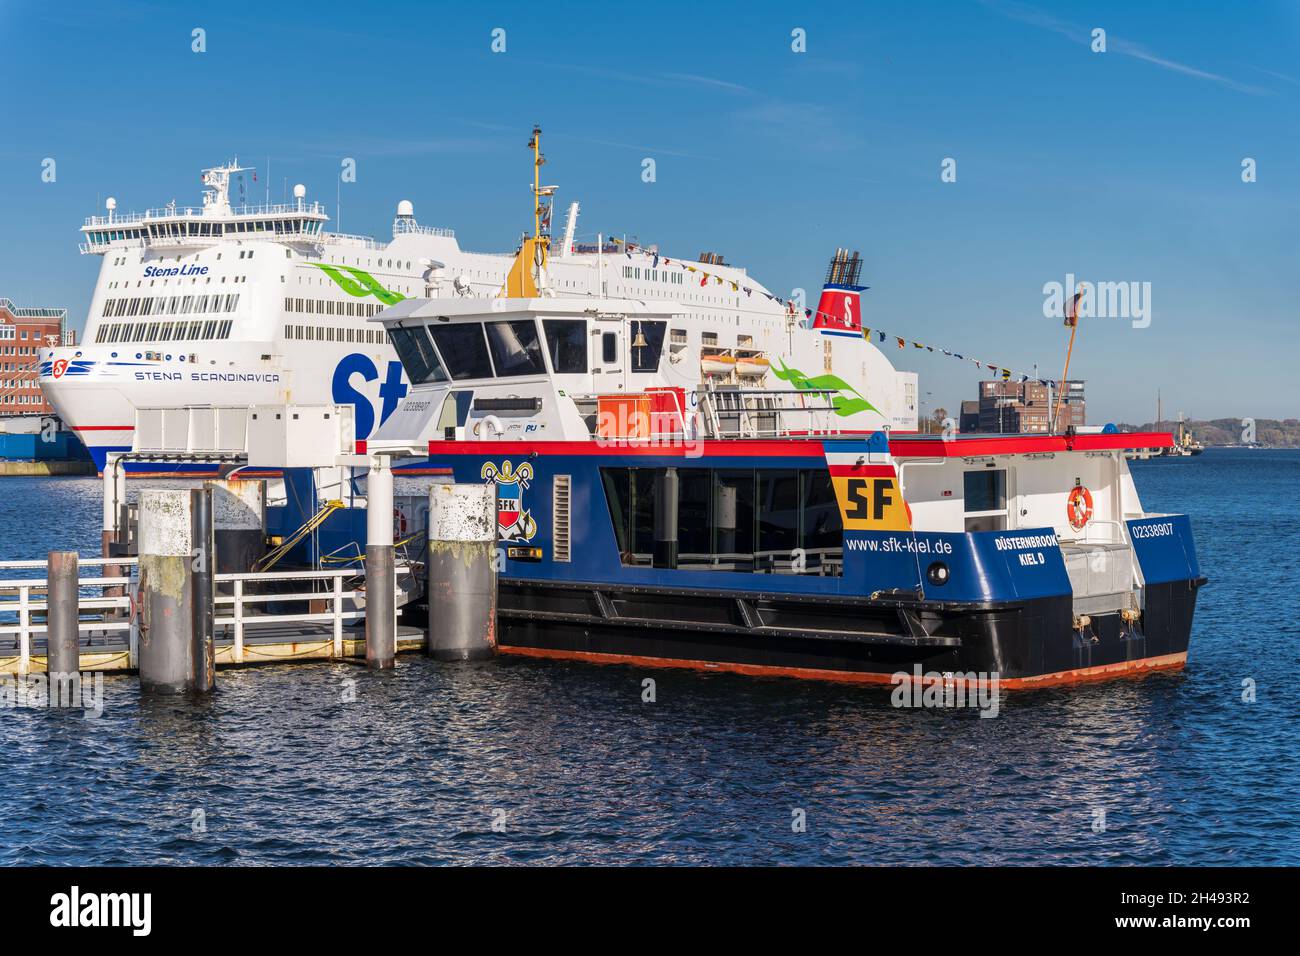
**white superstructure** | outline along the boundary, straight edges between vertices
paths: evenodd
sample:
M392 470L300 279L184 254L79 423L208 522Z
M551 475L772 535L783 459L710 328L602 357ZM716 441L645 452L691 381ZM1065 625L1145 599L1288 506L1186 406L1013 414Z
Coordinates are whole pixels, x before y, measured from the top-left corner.
M502 295L516 253L474 253L461 250L452 230L419 225L410 202L399 202L390 242L328 232L325 209L296 185L292 203L235 206L229 201L232 178L246 170L236 162L204 170L201 206L170 205L138 214L119 214L111 198L105 214L85 221L81 252L104 257L80 346L41 350L41 385L53 406L86 443L101 468L106 453L131 447L136 407L305 403L355 404L358 440L364 440L396 410L411 386L381 324L366 320L407 298L486 299ZM792 313L740 267L660 256L657 249L605 239L586 245L573 240L578 208L572 203L562 248L549 258L542 296L672 300L688 308L693 323L683 331L703 353L717 357L716 375L749 381L763 378L779 342L803 316ZM887 424L904 431L916 428L914 375L898 373L903 379L895 407L881 410ZM853 368L834 368L837 375L859 383L868 372L866 359ZM603 366L604 343L592 340L593 367ZM832 371L829 351L824 366L804 372Z

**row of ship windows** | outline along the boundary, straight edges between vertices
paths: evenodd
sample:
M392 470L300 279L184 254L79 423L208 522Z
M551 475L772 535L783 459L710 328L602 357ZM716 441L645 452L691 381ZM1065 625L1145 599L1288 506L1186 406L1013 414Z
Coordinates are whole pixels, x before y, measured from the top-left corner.
M95 343L117 343L155 341L208 340L228 339L232 328L232 320L185 321L125 323L102 324L96 331Z
M261 234L320 234L323 223L319 221L293 220L244 221L227 223L185 222L155 223L144 229L138 228L92 232L87 234L89 242L93 244L105 244L113 241L138 240L147 236L151 238L176 238L186 236L219 237L226 235Z
M285 339L372 344L382 344L387 340L385 331L381 329L320 327L309 325L284 325L284 335Z
M285 298L284 311L297 313L365 317L374 316L382 307L382 305L362 302L306 299L302 298Z
M255 250L240 250L239 255L239 259L252 259ZM113 266L123 265L128 261L126 256L117 257L113 262ZM175 261L179 263L183 261L183 257L179 255L175 257ZM216 256L217 261L222 258L222 253L218 252ZM286 258L291 257L291 251L286 249ZM144 259L142 255L135 257L143 263ZM196 262L201 258L197 254L193 257ZM167 262L167 257L161 257L160 262Z
M667 270L647 269L631 266L624 266L622 270L624 278L630 279L654 281L665 281L671 284L683 284L684 272L671 272Z
M150 297L112 298L106 300L101 315L105 317L127 317L159 315L197 314L236 311L240 294L213 295L181 295Z

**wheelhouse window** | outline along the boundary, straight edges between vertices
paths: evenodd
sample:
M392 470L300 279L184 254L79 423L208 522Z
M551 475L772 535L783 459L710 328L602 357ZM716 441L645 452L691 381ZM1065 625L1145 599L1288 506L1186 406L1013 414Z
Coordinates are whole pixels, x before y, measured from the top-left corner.
M448 374L454 380L461 380L494 377L482 326L478 323L432 326L431 332Z
M587 373L588 354L586 322L582 320L544 320L543 325L547 347L553 371L557 374Z
M965 531L971 532L1007 530L1007 518L1006 469L985 469L964 472Z
M409 328L394 327L389 330L389 336L410 379L417 384L447 381L447 376L424 326L416 326Z
M632 372L654 372L658 369L662 352L666 326L664 321L634 321L632 325L631 368Z
M829 475L824 469L732 469L678 468L677 549L676 566L678 570L835 575L842 574L843 536L841 516ZM649 468L602 468L602 481L622 564L632 566L654 565L657 487L666 470Z
M498 376L508 377L545 374L545 365L535 322L531 320L524 320L489 322L485 325L492 357Z

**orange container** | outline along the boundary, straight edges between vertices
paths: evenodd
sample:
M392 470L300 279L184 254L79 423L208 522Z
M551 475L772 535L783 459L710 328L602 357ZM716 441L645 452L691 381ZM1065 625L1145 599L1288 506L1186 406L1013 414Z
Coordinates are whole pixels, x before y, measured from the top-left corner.
M651 399L643 394L597 395L597 437L603 439L635 439L648 438L651 433Z

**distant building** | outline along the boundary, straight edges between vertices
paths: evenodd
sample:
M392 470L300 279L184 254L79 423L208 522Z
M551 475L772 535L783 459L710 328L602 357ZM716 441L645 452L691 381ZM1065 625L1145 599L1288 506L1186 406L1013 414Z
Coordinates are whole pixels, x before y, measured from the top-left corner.
M1047 433L1050 415L1048 387L1038 382L1026 382L993 380L979 382L978 421L977 431L987 433Z
M960 408L959 426L960 433L979 432L980 401L976 400L962 400Z
M1013 381L991 380L979 382L979 398L977 402L963 401L960 428L961 432L1006 433L1047 433L1051 427L1051 421L1055 408L1055 381ZM1084 383L1079 380L1069 380L1057 427L1059 432L1071 426L1085 424Z
M0 298L0 416L52 414L54 410L46 401L39 385L39 353L41 349L60 344L75 345L75 333L65 330L67 309L53 308L19 308L8 298Z
M1057 427L1059 431L1063 431L1072 426L1081 426L1086 424L1086 406L1084 384L1083 380L1067 380L1064 384L1064 398L1060 408L1059 419ZM1057 386L1061 383L1052 381L1054 406L1057 399Z

